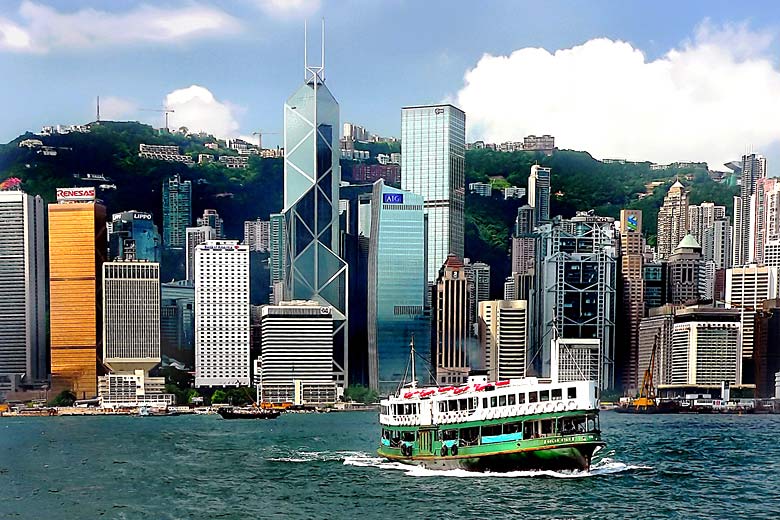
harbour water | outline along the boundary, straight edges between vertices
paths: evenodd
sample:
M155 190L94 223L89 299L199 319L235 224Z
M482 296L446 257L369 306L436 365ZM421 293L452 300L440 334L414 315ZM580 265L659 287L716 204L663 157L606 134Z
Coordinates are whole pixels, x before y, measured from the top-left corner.
M780 416L705 416L697 415L641 416L603 412L600 421L608 445L589 473L522 472L500 475L429 471L381 461L374 455L379 429L375 412L357 412L310 415L285 415L273 421L227 421L215 416L0 418L0 518L72 520L97 518L116 519L401 518L461 518L594 519L655 518L703 519L724 518L777 519L780 515Z

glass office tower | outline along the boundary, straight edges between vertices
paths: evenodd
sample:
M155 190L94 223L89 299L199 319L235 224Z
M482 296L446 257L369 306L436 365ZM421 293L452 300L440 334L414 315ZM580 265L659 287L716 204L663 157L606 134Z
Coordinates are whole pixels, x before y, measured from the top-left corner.
M403 377L409 360L409 344L413 334L419 352L427 352L430 339L430 320L424 314L424 308L426 291L424 206L422 196L387 186L380 180L374 184L371 206L371 223L368 276L368 334L369 386L383 394L395 391ZM428 381L421 362L416 375L421 383Z
M184 181L177 175L163 182L163 238L164 246L168 248L184 248L186 239L186 228L191 225L192 217L192 186L189 180Z
M432 285L436 280L439 268L444 264L448 254L452 253L462 258L464 253L465 125L465 113L452 105L410 106L402 108L402 189L423 196L428 223L427 244L427 282Z
M161 259L161 237L150 213L132 210L113 214L108 239L109 253L108 257L110 261L117 259L130 260L136 259L159 263Z
M340 229L338 209L340 177L339 158L339 105L323 82L321 67L307 67L307 80L287 101L284 108L285 144L284 169L284 223L285 227L284 276L284 299L289 300L313 300L333 308L334 326L334 378L341 384L346 383L348 352L347 325L347 296L348 270L347 265L338 254Z

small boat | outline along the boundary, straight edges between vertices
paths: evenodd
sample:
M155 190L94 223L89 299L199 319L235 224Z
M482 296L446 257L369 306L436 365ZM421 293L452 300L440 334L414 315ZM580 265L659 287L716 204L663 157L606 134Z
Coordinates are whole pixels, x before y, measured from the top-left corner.
M248 407L244 408L238 407L222 407L217 410L217 413L224 419L275 419L282 413L276 410L265 409L254 407Z
M414 362L414 343L412 339L411 348L411 382L401 387L396 394L382 400L379 420L382 430L378 454L388 460L433 469L503 472L522 470L589 470L594 453L604 447L599 426L599 403L595 381L559 382L532 378L489 381L485 371L473 371L464 385L417 389Z

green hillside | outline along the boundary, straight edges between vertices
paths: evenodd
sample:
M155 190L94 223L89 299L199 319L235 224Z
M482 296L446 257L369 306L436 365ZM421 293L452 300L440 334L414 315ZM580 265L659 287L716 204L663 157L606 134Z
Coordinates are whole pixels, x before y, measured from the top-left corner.
M22 179L25 192L42 195L49 203L54 198L55 188L97 184L76 179L73 175L102 174L117 188L98 191L110 212L132 209L151 212L161 226L161 185L165 179L177 173L194 182L194 216L198 216L206 208L215 208L225 221L227 236L237 238L243 235L243 221L267 216L282 208L283 160L250 157L248 169L229 169L217 163L195 166L138 158L139 144L176 144L184 152L196 158L198 153L235 154L221 147L217 152L204 147L204 143L216 141L210 136L160 132L147 125L134 122L102 122L89 132L41 137L28 133L0 147L0 180L14 176ZM652 171L649 163L606 164L594 159L586 152L562 150L551 156L532 152L505 153L488 150L469 150L466 155L466 182L491 181L497 188L509 184L526 188L531 165L537 163L552 168L552 187L551 214L570 217L578 210L594 209L597 214L617 217L621 208L643 209L645 233L654 244L657 212L670 183L678 176L690 187L692 204L707 200L730 207L737 188L712 182L704 169L675 169ZM525 200L504 201L499 191L491 199L467 194L465 207L466 219L465 253L467 257L489 263L493 267L494 297L501 294L501 282L509 270L509 240L517 209ZM47 156L17 144L27 138L41 139L46 146L57 147L57 156ZM659 181L664 183L647 193L646 184ZM395 144L384 146L383 152L397 151Z
M110 213L130 209L152 212L158 225L161 225L161 188L163 180L177 173L193 182L193 215L200 215L205 208L215 208L225 221L227 236L243 237L243 221L263 217L280 210L282 205L283 169L282 159L263 159L251 156L248 169L229 169L217 163L189 166L185 164L138 158L139 144L177 144L183 153L192 154L196 159L198 153L216 153L202 145L216 140L208 136L186 136L179 134L160 133L149 126L131 122L102 122L87 133L74 133L42 137L26 134L5 145L0 147L0 179L15 176L22 179L25 192L42 195L50 203L55 197L55 188L96 184L75 179L74 175L101 174L110 179L107 183L116 185L116 190L98 190L99 198L103 199ZM59 147L56 156L47 156L37 153L35 149L19 148L17 142L29 138L38 138L47 146ZM234 155L234 151L220 148L218 155Z

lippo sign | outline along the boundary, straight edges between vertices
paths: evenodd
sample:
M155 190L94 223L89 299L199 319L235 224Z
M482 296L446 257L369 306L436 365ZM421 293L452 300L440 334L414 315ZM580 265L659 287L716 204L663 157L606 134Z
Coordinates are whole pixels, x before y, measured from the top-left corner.
M95 201L95 187L79 187L77 188L57 188L56 192L57 200L58 202L81 201Z

